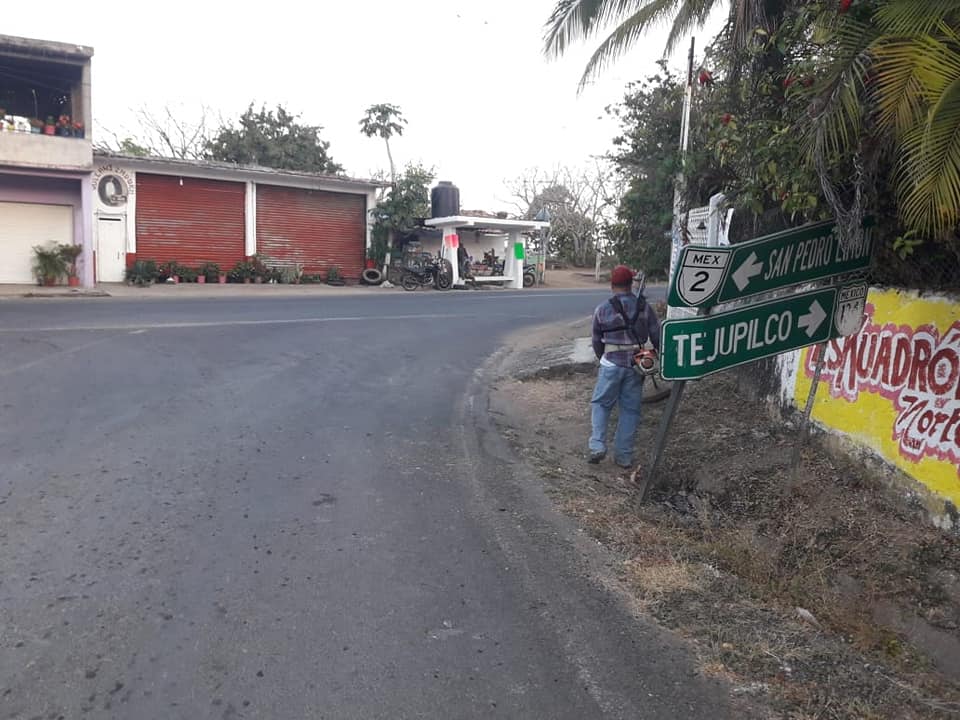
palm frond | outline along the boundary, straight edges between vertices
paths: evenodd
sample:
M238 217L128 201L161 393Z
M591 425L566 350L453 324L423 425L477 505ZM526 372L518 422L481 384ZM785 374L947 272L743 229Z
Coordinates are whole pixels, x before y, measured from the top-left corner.
M874 58L874 96L878 107L878 121L881 126L902 133L919 122L924 110L924 83L922 77L928 70L929 53L923 54L924 39L883 36L871 45L870 50Z
M558 57L570 46L576 42L586 39L604 27L643 10L646 5L659 4L657 0L559 0L545 26L544 53L547 57ZM669 0L668 5L675 5L681 0Z
M878 24L887 34L901 36L930 34L945 18L956 18L960 13L960 0L889 0L876 10L875 17Z
M843 155L846 150L857 146L861 134L864 117L864 105L869 95L866 84L873 61L870 47L878 32L864 23L851 19L834 28L832 40L834 59L827 68L827 74L821 86L824 90L812 101L810 110L811 122L807 129L810 160L833 158Z
M546 30L544 40L544 54L549 57L558 57L574 42L584 39L590 35L599 18L599 8L603 0L559 0L546 24Z
M920 123L902 134L900 142L900 160L896 177L899 201L905 224L927 236L940 237L955 228L960 220L960 73L943 90L937 102L931 106L925 123Z
M619 57L630 48L651 25L669 15L678 0L648 0L642 8L620 23L595 51L588 62L579 84L579 89L583 89L590 80L599 70Z
M665 56L670 55L675 48L678 42L692 30L701 27L707 20L711 11L716 4L716 0L683 0L676 12L671 30L664 51Z

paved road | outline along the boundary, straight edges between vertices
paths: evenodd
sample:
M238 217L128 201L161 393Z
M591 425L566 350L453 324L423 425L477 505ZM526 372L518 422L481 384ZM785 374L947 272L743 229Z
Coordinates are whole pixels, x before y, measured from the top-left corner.
M419 293L309 299L176 301L38 300L0 302L0 718L157 718L695 718L723 716L722 693L691 673L691 660L668 637L632 617L620 600L595 582L595 563L580 536L551 510L485 423L482 365L505 332L525 325L585 317L602 293L550 292Z

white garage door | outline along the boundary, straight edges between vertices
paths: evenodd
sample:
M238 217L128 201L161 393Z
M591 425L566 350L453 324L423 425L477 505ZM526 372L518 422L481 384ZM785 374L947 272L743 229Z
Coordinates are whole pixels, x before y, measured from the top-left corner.
M29 283L36 282L32 271L33 257L33 246L73 242L73 210L72 206L0 202L0 283Z

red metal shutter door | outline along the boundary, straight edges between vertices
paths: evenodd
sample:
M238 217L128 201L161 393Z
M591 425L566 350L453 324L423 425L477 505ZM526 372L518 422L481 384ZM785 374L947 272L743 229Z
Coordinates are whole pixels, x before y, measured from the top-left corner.
M137 257L159 261L175 260L187 266L197 267L204 262L215 262L226 272L244 257L244 209L245 183L172 176L153 175L138 173L136 192Z
M345 279L359 279L364 268L366 241L366 197L361 195L257 185L257 252L268 261L301 264L307 273L325 272L331 265L337 265Z

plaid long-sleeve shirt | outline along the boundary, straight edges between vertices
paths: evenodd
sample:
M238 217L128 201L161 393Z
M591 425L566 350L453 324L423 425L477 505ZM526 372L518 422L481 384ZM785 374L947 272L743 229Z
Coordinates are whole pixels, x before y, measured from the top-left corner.
M650 304L646 303L645 311L641 312L633 328L636 341L628 331L614 329L624 325L624 321L609 300L596 307L593 319L592 344L594 351L598 358L604 357L613 364L623 367L631 367L633 353L629 351L617 351L604 354L604 344L625 345L644 344L648 339L659 353L660 346L660 322ZM618 295L628 319L634 315L637 300L636 296L630 293L619 293Z

